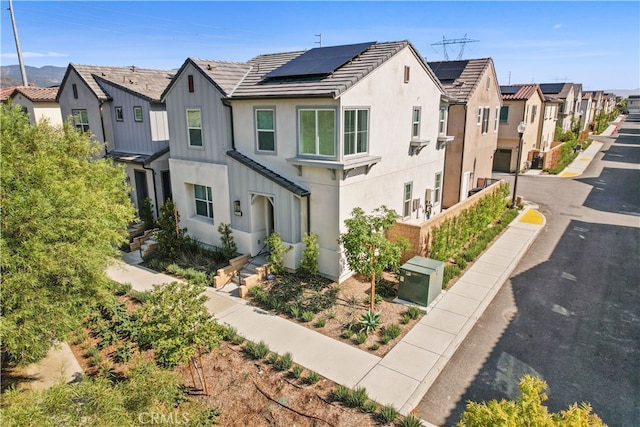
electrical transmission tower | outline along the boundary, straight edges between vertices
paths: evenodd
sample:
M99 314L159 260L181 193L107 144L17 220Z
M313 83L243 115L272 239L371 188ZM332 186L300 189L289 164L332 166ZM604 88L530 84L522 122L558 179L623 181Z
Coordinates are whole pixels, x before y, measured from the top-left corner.
M447 50L447 46L456 44L461 46L458 55L457 59L460 60L464 53L465 45L468 43L479 42L479 40L468 39L466 33L463 38L455 39L446 39L443 35L443 40L440 42L430 44L433 46L442 46L445 60L449 60L449 55Z

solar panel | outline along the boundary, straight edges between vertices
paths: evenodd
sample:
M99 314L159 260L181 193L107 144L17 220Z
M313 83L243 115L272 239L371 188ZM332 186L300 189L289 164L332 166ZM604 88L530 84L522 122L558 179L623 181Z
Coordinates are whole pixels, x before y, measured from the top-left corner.
M442 81L454 80L458 78L462 73L466 67L469 61L467 60L461 60L459 61L431 62L428 63L431 68L434 72L439 80Z
M561 92L564 86L564 83L549 83L547 84L541 84L539 85L544 95L545 94L557 94Z
M295 58L272 71L264 77L268 79L292 77L323 75L329 74L346 63L362 53L376 42L368 42L357 44L316 48L310 50Z
M501 93L504 95L505 94L515 94L520 90L520 86L500 86Z

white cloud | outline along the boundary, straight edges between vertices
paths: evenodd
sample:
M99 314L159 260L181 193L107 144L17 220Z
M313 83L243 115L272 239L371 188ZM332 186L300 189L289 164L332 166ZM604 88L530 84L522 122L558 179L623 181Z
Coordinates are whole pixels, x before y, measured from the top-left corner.
M561 24L555 24L553 27L554 30L560 29L563 25Z
M46 53L38 52L23 52L22 54L23 58L56 58L67 57L70 55L57 52L44 52ZM17 59L17 53L3 53L1 56L2 58Z

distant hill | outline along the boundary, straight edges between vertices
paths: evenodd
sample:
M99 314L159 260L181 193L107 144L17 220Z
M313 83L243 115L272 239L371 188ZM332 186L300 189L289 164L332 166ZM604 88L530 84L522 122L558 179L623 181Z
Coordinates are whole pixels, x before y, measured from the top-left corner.
M39 87L47 87L56 86L61 83L67 67L45 66L39 68L37 67L25 66L28 83ZM10 65L8 66L0 66L0 88L22 85L22 79L19 65Z

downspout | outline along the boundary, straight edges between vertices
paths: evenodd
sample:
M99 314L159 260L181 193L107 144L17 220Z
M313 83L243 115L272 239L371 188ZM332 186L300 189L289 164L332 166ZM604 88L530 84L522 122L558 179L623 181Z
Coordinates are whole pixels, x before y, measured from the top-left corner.
M105 155L106 157L109 153L109 152L107 148L108 145L106 140L106 136L104 123L103 114L103 107L104 101L100 100L99 108L100 114L101 127L103 138L104 147Z
M147 168L145 164L143 162L142 166L144 170L148 170L152 172L153 191L154 193L155 206L156 218L159 218L157 190L155 172L156 171L152 168Z
M307 198L307 232L310 233L311 233L310 227L311 223L311 218L310 199L310 193L306 196Z
M230 114L230 121L231 141L231 147L235 152L235 137L234 128L233 111L233 107L228 101L224 100L222 102L224 106L229 108Z

